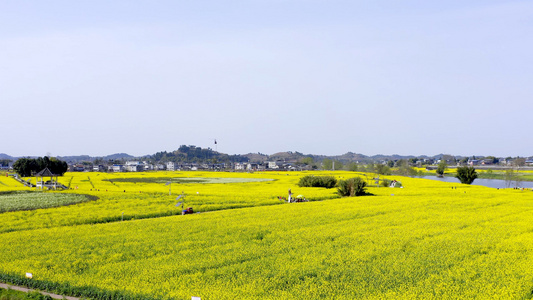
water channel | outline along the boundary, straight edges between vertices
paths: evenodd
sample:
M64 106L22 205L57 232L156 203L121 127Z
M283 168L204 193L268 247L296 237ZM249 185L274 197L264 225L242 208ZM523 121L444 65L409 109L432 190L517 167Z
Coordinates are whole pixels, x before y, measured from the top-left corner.
M529 181L521 181L517 182L513 181L509 184L505 180L493 179L484 179L476 178L472 184L472 185L476 185L489 187L494 188L512 188L516 187L523 188L533 189L533 182ZM442 182L461 183L458 179L454 177L447 177L427 176L423 176L419 178L421 178L442 181Z

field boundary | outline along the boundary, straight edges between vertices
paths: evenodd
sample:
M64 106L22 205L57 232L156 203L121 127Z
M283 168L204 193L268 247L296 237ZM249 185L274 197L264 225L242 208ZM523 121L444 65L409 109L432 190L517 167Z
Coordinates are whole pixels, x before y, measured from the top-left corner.
M79 300L83 299L81 298L73 297L69 296L65 296L46 292L27 288L25 287L10 285L3 283L0 282L0 288L11 290L15 290L17 291L29 293L32 292L37 292L41 294L49 296L54 299Z

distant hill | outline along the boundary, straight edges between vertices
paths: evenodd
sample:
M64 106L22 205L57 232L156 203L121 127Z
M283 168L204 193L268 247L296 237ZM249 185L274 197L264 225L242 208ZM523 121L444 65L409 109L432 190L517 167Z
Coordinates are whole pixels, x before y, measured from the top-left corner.
M117 153L115 154L109 155L102 157L102 159L107 160L118 160L122 159L126 160L135 158L135 157L125 153Z
M158 152L152 155L144 157L149 161L156 162L173 162L177 163L181 162L190 163L211 163L248 162L249 160L246 156L240 155L231 155L218 152L210 148L203 148L191 145L181 145L177 150L169 152L166 151Z
M331 159L337 160L344 163L349 162L357 162L355 161L361 162L365 162L371 160L368 156L351 152L347 152L347 153L337 156L333 156Z
M269 156L269 160L274 161L278 161L295 162L306 156L303 154L298 152L294 152L290 151L288 152L281 152L275 153Z
M114 154L101 157L93 157L88 155L68 156L58 156L57 158L61 160L65 161L68 163L88 162L92 162L98 159L106 161L113 160L130 160L135 158L134 156L124 153L118 153Z
M242 155L246 157L247 157L250 162L263 162L268 161L268 157L270 156L264 154L258 153L249 153L247 154Z
M279 152L269 155L261 153L250 153L242 155L236 154L228 154L217 152L210 148L204 148L193 146L188 146L182 145L176 150L169 152L164 151L140 157L136 157L125 153L117 153L105 156L91 156L87 155L65 156L56 157L70 164L83 162L106 161L117 161L140 160L154 162L166 162L170 161L179 162L195 162L199 163L208 162L212 163L231 162L249 162L260 163L268 161L281 161L289 163L296 163L307 157L312 158L314 162L319 163L325 159L329 159L346 163L354 162L365 163L416 158L425 159L425 158L438 160L444 156L453 157L457 159L464 158L461 156L455 156L448 154L438 154L433 156L421 155L417 156L409 155L397 155L399 154L386 155L380 154L371 156L350 152L340 155L328 155L305 154L295 151L291 151ZM0 160L9 160L16 161L19 157L15 157L4 153L0 153ZM484 156L475 156L479 159Z
M86 155L80 155L78 156L62 156L56 157L59 159L67 162L68 163L73 163L85 161L91 162L96 158Z
M417 157L410 155L406 156L396 155L398 154L389 155L385 155L380 154L370 157L374 160L395 160L406 159L415 158Z
M9 155L2 153L0 153L0 159L3 160L15 160L15 157L13 157Z
M298 152L286 151L288 152L280 152L270 155L250 153L245 155L252 162L277 161L282 161L292 163L294 163L302 160L303 158L308 157L312 158L316 162L320 162L327 158L340 161L344 163L357 161L362 162L371 161L373 158L363 155L350 152L342 155L330 156L323 155L305 154Z

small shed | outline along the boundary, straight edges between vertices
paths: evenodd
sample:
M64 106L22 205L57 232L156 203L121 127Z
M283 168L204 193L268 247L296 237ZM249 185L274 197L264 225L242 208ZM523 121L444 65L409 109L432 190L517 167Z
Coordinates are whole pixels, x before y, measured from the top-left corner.
M58 186L58 184L57 179L59 175L55 174L53 174L47 167L36 174L35 173L36 181L36 187L42 189L45 187L56 190ZM50 180L45 182L42 179L46 177L50 177Z

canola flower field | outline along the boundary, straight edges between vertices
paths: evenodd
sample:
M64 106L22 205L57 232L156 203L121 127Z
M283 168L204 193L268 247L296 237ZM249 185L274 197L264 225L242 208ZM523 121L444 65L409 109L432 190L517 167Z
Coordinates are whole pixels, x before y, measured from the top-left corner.
M386 178L400 180L404 188L368 187L371 196L339 198L334 189L301 188L296 185L300 177L307 175L332 175L342 180L356 176L371 178L369 174L337 171L333 172L246 173L196 172L119 173L68 173L59 181L72 189L65 192L42 192L46 194L88 194L99 199L68 206L0 213L0 281L9 282L71 295L100 299L190 299L194 296L206 299L533 299L533 192L527 190L497 189L394 176ZM286 197L289 187L295 195L301 194L311 201L291 204L278 200L279 196ZM1 177L0 192L21 189L13 178ZM184 205L202 213L182 216L176 203L183 200ZM179 178L203 178L203 182L183 180ZM27 272L34 274L32 279L23 278Z

